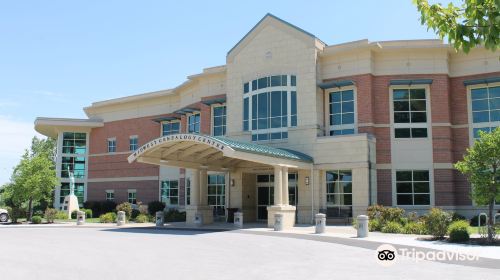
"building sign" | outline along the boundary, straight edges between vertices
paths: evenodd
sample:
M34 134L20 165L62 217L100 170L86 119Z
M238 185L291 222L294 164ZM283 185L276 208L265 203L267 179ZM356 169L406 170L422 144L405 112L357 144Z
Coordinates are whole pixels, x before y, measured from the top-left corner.
M175 134L161 137L153 140L145 144L138 149L132 154L128 158L129 163L135 161L138 157L146 152L155 148L165 143L172 142L195 142L207 145L220 151L225 152L223 151L231 148L209 136L198 135L194 134Z

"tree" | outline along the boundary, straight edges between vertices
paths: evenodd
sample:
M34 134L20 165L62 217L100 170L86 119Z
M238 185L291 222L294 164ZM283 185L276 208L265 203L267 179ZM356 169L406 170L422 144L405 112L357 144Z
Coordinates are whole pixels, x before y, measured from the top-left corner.
M5 186L3 195L7 205L11 207L14 211L26 208L28 209L28 220L32 221L33 209L34 204L51 199L53 190L58 183L55 170L54 157L55 141L51 139L40 139L34 136L30 150L25 151L19 164L15 167L9 183Z
M456 163L455 166L460 172L467 176L469 181L472 185L471 197L477 205L488 206L488 241L492 242L495 231L494 226L494 209L495 201L500 201L500 128L496 128L493 132L489 133L481 131L479 139L475 141L472 147L467 149L467 153L462 161Z
M427 0L412 0L417 7L421 15L421 25L427 25L428 29L433 29L438 36L442 39L447 37L449 42L457 51L461 50L468 54L470 49L479 45L483 45L487 49L494 51L500 44L499 31L500 33L500 11L499 13L500 0L464 0L461 6L456 6L450 3L446 6L439 4L429 4Z

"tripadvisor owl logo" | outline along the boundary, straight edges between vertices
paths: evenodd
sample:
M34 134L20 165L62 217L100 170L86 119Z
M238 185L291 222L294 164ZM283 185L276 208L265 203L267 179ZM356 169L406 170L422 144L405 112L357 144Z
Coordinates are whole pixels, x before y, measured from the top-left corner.
M391 266L395 263L396 263L397 257L397 252L396 248L391 245L387 244L384 244L379 246L376 250L376 259L379 264L386 267Z

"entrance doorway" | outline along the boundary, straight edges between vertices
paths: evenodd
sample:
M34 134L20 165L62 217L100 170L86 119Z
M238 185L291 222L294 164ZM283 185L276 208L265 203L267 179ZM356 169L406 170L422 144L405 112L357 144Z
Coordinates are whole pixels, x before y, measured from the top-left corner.
M274 201L274 174L262 174L256 176L257 198L257 221L266 221L268 216L267 209L268 206L273 205ZM297 173L291 173L288 175L289 197L289 205L297 205L297 201L298 197L297 192Z
M225 220L225 187L226 187L225 178L224 174L209 174L207 179L209 180L207 185L208 189L207 196L208 201L208 205L213 207L214 220L221 220L221 221Z

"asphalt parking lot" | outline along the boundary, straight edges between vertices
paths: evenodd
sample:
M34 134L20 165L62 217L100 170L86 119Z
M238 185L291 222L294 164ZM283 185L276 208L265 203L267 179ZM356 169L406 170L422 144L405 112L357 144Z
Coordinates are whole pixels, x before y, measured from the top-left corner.
M349 279L400 279L423 279L438 276L442 279L497 279L499 270L426 261L401 260L389 267L385 267L376 262L376 251L363 248L310 240L239 233L238 231L216 232L122 228L29 227L19 228L5 226L0 228L0 279L131 279L159 277L164 279L337 279L341 277Z

